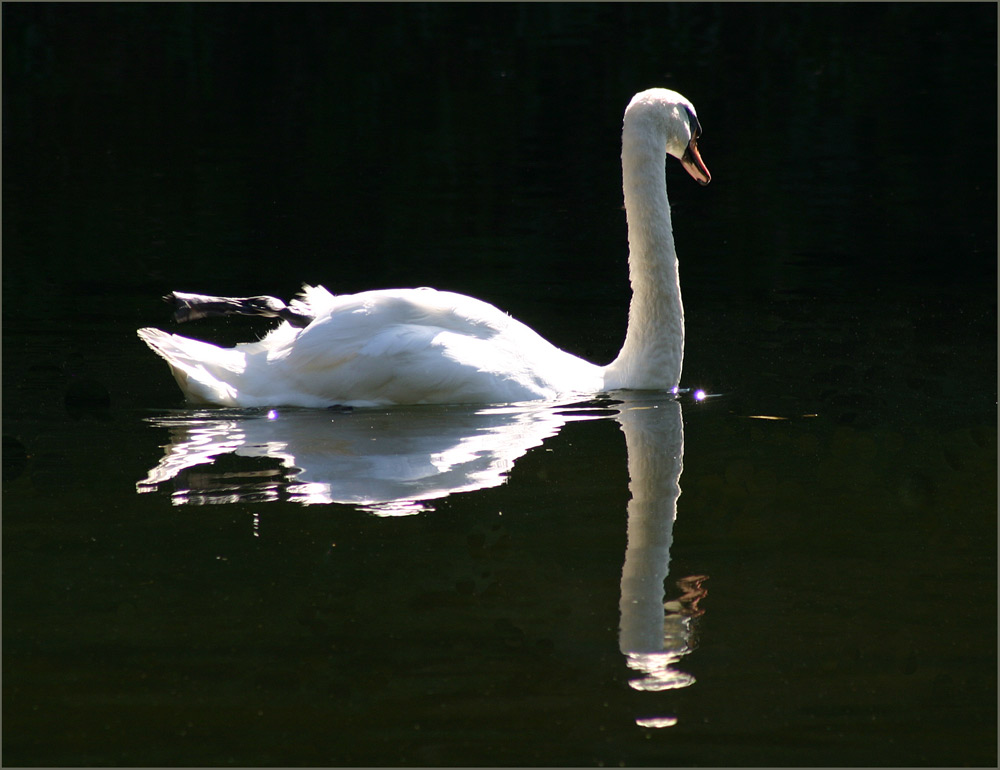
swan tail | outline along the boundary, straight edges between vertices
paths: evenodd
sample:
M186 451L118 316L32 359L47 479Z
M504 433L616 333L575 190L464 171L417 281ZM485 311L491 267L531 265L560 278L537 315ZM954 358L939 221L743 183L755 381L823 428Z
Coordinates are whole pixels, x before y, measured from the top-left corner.
M138 329L137 334L149 347L167 362L176 381L187 399L192 402L230 406L239 406L239 392L236 384L246 367L246 356L244 352L230 348L221 348L211 344L150 328Z
M332 311L336 304L336 297L323 286L311 286L306 284L298 295L290 301L288 307L290 311L308 317L314 318Z
M243 315L280 318L295 327L302 328L308 325L316 316L310 312L308 303L294 300L290 307L277 298L268 296L259 296L243 298L220 297L173 291L164 297L165 301L175 306L174 316L176 321L180 323L211 317L234 315Z

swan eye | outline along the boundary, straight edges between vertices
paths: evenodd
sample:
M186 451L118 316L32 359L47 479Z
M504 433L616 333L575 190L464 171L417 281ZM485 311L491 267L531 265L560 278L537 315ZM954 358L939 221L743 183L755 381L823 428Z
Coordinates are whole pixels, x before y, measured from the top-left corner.
M700 123L697 117L690 108L685 106L685 111L687 112L692 140L696 140L700 137L702 130Z

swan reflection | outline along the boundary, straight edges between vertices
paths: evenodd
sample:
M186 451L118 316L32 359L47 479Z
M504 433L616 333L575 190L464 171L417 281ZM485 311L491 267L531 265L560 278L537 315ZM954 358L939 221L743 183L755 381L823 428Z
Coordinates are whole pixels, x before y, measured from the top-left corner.
M609 410L598 402L561 408L540 405L475 408L416 407L342 412L297 409L279 410L189 410L147 420L171 432L163 459L137 485L138 493L155 491L171 481L174 505L285 500L305 504L344 503L381 515L404 515L429 510L428 502L451 494L489 488L502 484L517 458L557 433L566 422L599 418ZM240 462L233 458L256 458Z
M681 403L668 396L625 392L618 399L552 406L535 403L497 407L418 407L338 412L311 410L188 410L148 420L170 433L163 458L136 487L142 494L170 485L174 505L285 500L306 504L345 503L382 516L411 514L431 509L430 502L454 494L502 485L517 459L555 434L569 421L616 418L626 438L630 499L627 508L627 544L621 580L619 648L629 668L638 674L628 682L636 691L659 692L690 686L696 679L676 666L696 645L696 630L707 576L697 575L676 579L670 597L665 592L683 461L683 424ZM636 725L648 728L670 727L678 721L672 714L636 718Z

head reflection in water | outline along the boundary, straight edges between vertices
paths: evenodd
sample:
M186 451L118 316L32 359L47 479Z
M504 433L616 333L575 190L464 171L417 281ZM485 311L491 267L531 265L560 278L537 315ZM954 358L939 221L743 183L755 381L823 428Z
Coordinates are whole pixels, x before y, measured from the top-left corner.
M707 590L701 585L708 576L698 575L677 580L677 586L685 592L678 599L665 602L662 638L662 648L658 651L637 652L624 650L630 668L640 672L645 676L630 681L629 685L635 690L656 692L687 687L695 682L694 677L673 667L682 658L697 647L696 620L704 611L697 606L700 599L707 595Z

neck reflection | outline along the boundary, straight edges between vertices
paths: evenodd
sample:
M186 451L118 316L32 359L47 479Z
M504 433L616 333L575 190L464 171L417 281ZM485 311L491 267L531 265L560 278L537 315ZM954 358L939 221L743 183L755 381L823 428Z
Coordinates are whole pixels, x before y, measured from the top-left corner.
M671 548L683 467L683 424L681 403L659 398L655 401L625 401L617 418L626 437L631 498L628 504L627 544L621 582L619 647L629 667L640 675L628 682L633 689L646 692L658 692L687 687L696 682L693 676L676 666L696 645L696 620L703 612L698 603L707 593L702 584L708 577L703 575L688 576L675 581L680 594L665 600L665 582L669 574ZM667 727L676 723L676 716L637 718L637 724L646 727Z

